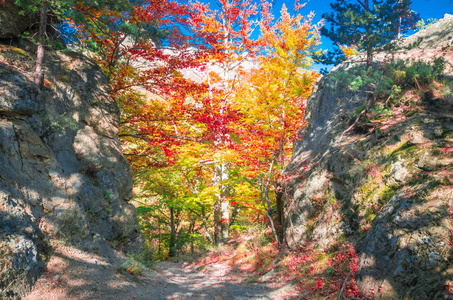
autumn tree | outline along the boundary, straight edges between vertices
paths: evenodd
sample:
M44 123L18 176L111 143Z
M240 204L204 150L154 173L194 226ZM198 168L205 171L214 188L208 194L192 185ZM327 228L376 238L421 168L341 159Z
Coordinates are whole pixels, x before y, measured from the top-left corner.
M141 223L147 233L147 237L151 239L159 238L159 244L165 247L166 254L161 252L161 256L176 256L183 248L189 246L193 250L197 244L203 244L202 240L213 242L208 228L210 223L209 219L212 212L212 199L214 191L210 183L211 167L202 163L206 154L205 149L194 143L179 148L175 163L163 168L155 168L150 172L143 170L140 174L140 178L137 182L136 189L141 191L136 199L144 205L139 205L139 213L141 217Z
M229 198L231 193L231 186L228 185L230 165L231 164L227 157L231 151L231 133L229 125L237 119L236 113L231 108L235 93L240 81L243 68L245 63L253 59L258 42L250 38L257 25L258 11L259 7L257 3L250 0L220 0L218 10L212 10L206 5L197 2L194 8L198 13L193 22L195 27L206 36L210 48L214 50L212 55L206 56L206 64L214 69L206 74L205 82L208 86L208 90L204 95L200 95L202 103L199 118L210 130L207 135L213 145L213 155L215 162L215 169L213 181L218 188L217 198L214 205L214 236L217 243L222 241L228 237L231 222ZM267 8L269 4L262 2L260 9Z
M206 167L189 166L187 156L182 154L197 145L203 148L200 136L201 127L194 119L196 104L193 99L193 93L202 93L205 84L195 82L183 75L184 71L200 66L203 57L208 51L204 45L204 37L192 31L190 22L194 15L188 5L172 1L143 0L133 1L136 5L127 10L108 5L100 6L79 1L73 6L79 17L67 19L74 32L74 43L94 59L110 79L111 94L118 102L121 109L120 134L124 147L124 153L132 167L136 189L136 200L142 215L142 222L148 231L154 221L163 226L162 232L158 229L168 249L168 255L176 255L188 235L203 232L209 241L209 213L212 209L211 204L193 200L201 198L206 199L207 194L204 174ZM189 152L196 158L197 149ZM193 182L186 179L194 177ZM189 190L190 183L194 188Z
M202 89L202 85L197 84L183 76L182 71L200 65L200 56L204 55L205 47L196 33L192 33L189 22L193 17L188 5L172 1L144 0L131 11L126 14L108 7L99 8L91 6L77 6L76 9L83 12L84 18L83 26L73 20L72 24L80 38L80 45L92 50L91 55L103 69L110 79L113 95L118 101L122 109L121 122L121 136L126 143L134 143L141 140L146 142L141 149L126 154L131 158L138 158L137 166L141 165L142 159L135 156L139 152L142 157L149 155L149 163L166 165L167 161L161 161L160 152L170 153L170 146L192 137L185 136L187 125L185 124L192 114L191 109L193 105L185 100L192 91Z
M125 38L124 32L108 31L110 38L97 39L100 35L94 26L91 31L85 31L103 50L99 51L100 63L111 78L113 90L123 108L121 136L126 144L126 154L134 170L137 184L144 187L138 197L145 200L144 206L163 208L160 220L167 225L169 255L176 255L181 245L181 239L185 236L184 232L194 234L201 231L207 241L212 239L210 233L212 210L212 202L207 201L207 195L213 198L211 184L206 184L204 175L206 171L191 173L191 170L213 170L214 165L194 154L202 148L206 154L206 144L214 136L219 136L213 128L215 118L208 112L215 107L197 96L208 94L207 84L195 81L186 74L193 68L203 68L207 58L218 52L214 47L206 48L204 41L212 36L210 32L192 31L191 23L196 17L189 6L172 1L148 1L148 6L136 7L130 18L121 18L129 23L151 21L162 31L166 30L166 35L157 41L143 36L137 39ZM199 158L199 162L188 163L186 152L191 149L192 156ZM105 17L110 12L102 12ZM214 108L214 116L218 112ZM150 193L154 197L146 197Z
M57 32L62 29L58 27L66 20L77 20L83 24L84 11L75 8L89 6L100 8L101 7L109 7L114 10L124 12L131 9L132 5L126 0L117 1L113 3L109 1L99 0L94 1L74 0L15 0L15 4L21 8L21 14L38 15L39 23L37 33L32 34L32 38L37 42L37 53L36 68L34 78L40 89L43 89L44 77L44 72L45 50L49 39L48 32Z
M366 61L367 67L371 67L372 65L375 48L381 46L405 33L410 29L414 28L416 23L419 19L419 15L410 10L411 0L338 0L330 4L333 11L329 13L324 14L323 17L330 28L326 27L321 28L321 34L330 38L336 45L355 45L361 50L366 51ZM330 51L330 58L323 61L328 63L339 62L344 58L341 51L337 51L335 55Z
M275 183L284 170L293 142L297 140L297 131L304 126L304 114L306 101L319 74L310 69L313 62L311 55L319 52L319 31L321 24L312 25L313 13L305 18L299 14L291 17L284 4L281 10L281 18L273 25L268 21L261 22L262 42L265 47L263 54L259 58L259 68L252 69L247 77L246 83L241 86L236 102L236 106L242 117L241 121L244 128L240 134L244 148L244 152L257 162L249 167L254 167L260 188L263 201L266 206L266 213L275 234L276 230L270 214L271 208L270 190L277 187L270 185L271 181ZM269 16L267 20L273 19Z

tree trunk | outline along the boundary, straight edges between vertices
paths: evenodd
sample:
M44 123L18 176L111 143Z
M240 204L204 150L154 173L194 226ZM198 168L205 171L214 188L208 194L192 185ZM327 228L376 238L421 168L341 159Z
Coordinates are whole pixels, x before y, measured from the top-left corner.
M232 208L232 212L230 220L229 227L231 228L232 225L234 225L234 223L236 219L236 218L239 214L241 211L241 210L237 205Z
M188 232L190 233L188 234L193 234L194 232L195 225L196 221L197 220L193 219L190 224ZM191 235L190 242L191 255L192 253L193 255L195 251L194 244L193 235Z
M209 216L210 215L206 216L205 207L206 206L202 205L202 216L203 222L202 226L205 234L205 237L212 245L213 241L213 240L209 232L208 228L207 223Z
M401 15L398 19L397 30L397 39L400 39L401 37L401 33L402 21L402 17ZM398 2L399 6L401 4L403 4L403 2L404 1L400 0ZM407 12L406 9L405 12Z
M270 214L271 208L270 202L269 199L269 185L272 171L273 165L273 160L270 166L268 177L266 182L264 186L264 194L266 205L267 203L266 215L269 220L271 227L272 231L273 231L276 242L280 245L280 241L278 237L277 231L272 218Z
M366 61L366 68L368 69L372 66L373 58L373 47L369 45L366 45L366 56L367 54ZM368 23L366 30L366 34L368 38L373 34L371 30L371 28L369 24ZM366 12L368 12L370 11L369 6L369 0L365 0L364 3L364 7Z
M282 135L280 143L281 160L281 172L283 172L285 167L285 161L284 144L283 135Z
M372 68L373 58L373 49L368 49L367 51L366 66L368 70L371 66Z
M169 256L172 257L176 256L177 255L176 242L176 231L174 213L174 208L172 207L170 207L170 224L171 230L170 235L169 252Z
M35 74L34 76L35 82L42 91L44 84L44 71L45 49L45 36L47 24L47 0L43 0L40 16L40 21L38 37L38 44L37 57Z
M276 228L278 237L281 244L283 243L284 229L284 200L285 198L284 187L281 182L278 182L275 187L276 193L276 205L277 213Z
M213 243L213 240L209 232L207 224L207 220L205 219L203 219L203 231L204 229L206 239L210 242L208 243Z
M229 206L227 185L225 183L226 180L228 180L228 169L226 163L223 162L215 166L215 171L214 184L219 188L219 192L216 196L216 201L214 205L214 240L216 244L221 243L228 238L229 234Z
M158 253L160 257L161 254L161 230L160 219L158 222L159 230L158 247Z
M398 21L397 36L398 41L401 37L401 31L402 21L402 17L399 17Z

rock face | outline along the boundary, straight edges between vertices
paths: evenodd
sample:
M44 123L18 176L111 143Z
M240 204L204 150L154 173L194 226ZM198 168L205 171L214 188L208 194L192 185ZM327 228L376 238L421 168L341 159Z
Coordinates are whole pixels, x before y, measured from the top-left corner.
M24 15L20 14L20 8L13 4L14 1L2 1L0 4L0 39L9 38L13 38L18 36L23 33L26 29L39 20L36 16Z
M397 58L430 60L442 55L447 61L443 82L404 91L394 101L389 116L382 114L368 115L368 121L354 123L367 104L369 95L376 95L377 82L366 85L355 91L341 86L339 76L343 71L343 76L352 76L361 63L350 61L338 66L318 81L312 96L308 101L306 116L309 126L300 132L304 139L295 145L291 162L285 171L291 178L283 185L284 239L288 246L293 247L310 241L325 249L334 241L348 241L355 244L359 257L359 264L356 276L357 283L364 296L370 299L443 299L451 297L453 282L453 104L452 88L453 44L452 32L453 18L447 16L431 27L397 43L396 51L376 54L377 65Z
M47 242L54 238L61 239L88 251L98 251L106 240L124 246L126 250L141 247L134 207L126 202L132 198L132 176L130 168L122 153L118 137L119 119L119 110L115 100L110 97L106 77L94 63L85 57L73 52L48 52L45 91L39 93L36 85L29 79L27 71L33 69L33 59L25 52L18 48L4 46L0 51L0 270L0 299L18 299L28 292L39 275L43 272L51 247Z

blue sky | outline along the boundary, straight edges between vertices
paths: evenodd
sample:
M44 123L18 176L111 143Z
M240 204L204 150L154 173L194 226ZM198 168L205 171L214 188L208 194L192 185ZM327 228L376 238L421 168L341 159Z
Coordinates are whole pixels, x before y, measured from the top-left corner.
M431 18L441 19L446 13L453 14L453 0L412 0L411 8L416 12L420 14L421 18L426 21ZM308 15L312 10L315 14L314 22L316 23L322 19L322 14L330 11L330 7L329 3L334 2L329 0L310 0L300 13L303 15ZM279 12L283 4L285 4L290 12L293 12L294 0L275 0L274 11L276 18L279 16ZM327 37L321 37L321 48L328 50L332 48L332 43ZM217 9L216 0L198 0L201 2L209 3L212 9ZM304 0L300 0L300 3L304 3ZM320 68L317 65L315 69Z
M453 0L413 0L411 7L416 12L420 13L421 17L425 20L429 18L435 18L439 19L443 17L445 13L453 14ZM332 1L320 0L312 0L304 7L302 12L308 13L311 11L315 12L319 20L322 14L330 10L329 3ZM279 9L284 2L288 8L295 6L294 5L294 1L282 0L276 0L275 7Z
M430 18L435 18L439 19L443 17L445 13L453 14L453 0L412 0L411 8L418 13L419 13L422 19L426 20ZM307 5L302 9L301 13L305 15L309 14L312 10L316 15L315 21L321 20L321 15L331 10L329 3L334 2L329 0L312 0L307 3ZM274 13L277 15L281 8L284 3L291 12L293 10L295 0L275 0L274 9ZM215 9L217 7L216 0L199 0L200 2L209 3L212 9ZM307 1L300 0L300 4Z
M426 21L428 19L432 18L441 19L447 13L453 14L453 0L413 0L411 7L415 12L419 13L422 19ZM319 0L310 0L307 4L301 11L302 14L307 14L314 10L316 16L314 20L316 22L322 19L322 14L331 11L329 3L333 1ZM294 6L294 1L280 0L276 0L275 7L279 9L285 3L288 8L289 8ZM330 40L322 36L322 48L330 48L331 46Z

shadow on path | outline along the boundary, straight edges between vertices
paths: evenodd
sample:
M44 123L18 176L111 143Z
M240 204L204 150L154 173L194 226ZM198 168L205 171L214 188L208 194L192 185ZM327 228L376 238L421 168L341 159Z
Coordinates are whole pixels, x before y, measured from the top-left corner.
M84 299L151 299L155 300L164 299L261 299L265 300L286 298L280 298L264 283L244 283L232 275L228 267L220 264L213 264L203 272L199 272L180 263L164 262L158 263L155 270L145 269L141 276L135 277L128 274L121 274L117 272L119 266L127 259L123 256L115 252L101 253L103 256L85 252L73 247L57 244L54 241L53 246L55 252L47 266L47 270L39 279L32 292L23 300Z

